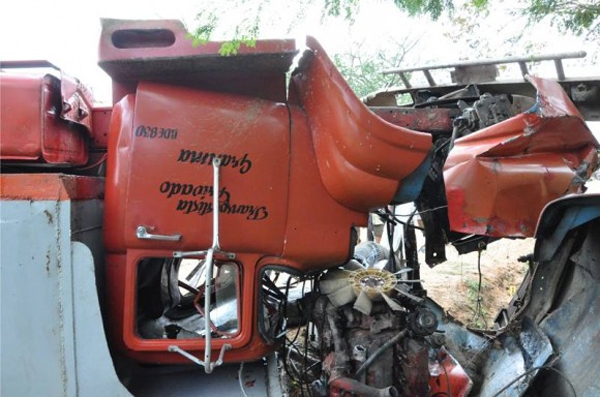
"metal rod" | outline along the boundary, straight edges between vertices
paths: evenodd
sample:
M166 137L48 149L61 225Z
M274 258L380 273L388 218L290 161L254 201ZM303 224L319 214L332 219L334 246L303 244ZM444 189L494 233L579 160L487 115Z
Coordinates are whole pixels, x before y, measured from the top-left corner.
M407 89L412 87L408 79L404 73L402 72L399 73L400 78Z
M205 373L211 373L213 368L210 368L210 364L212 349L211 345L212 337L210 323L210 312L212 287L211 285L212 281L213 259L214 249L212 248L208 250L208 254L206 259L207 267L205 279L204 315L205 325L205 353L204 357L205 363Z
M210 313L212 286L214 255L215 250L219 250L219 203L218 194L213 194L213 239L211 248L207 251L206 264L205 289L204 309L205 331L205 373L212 373L211 358L212 348L211 343L212 341ZM219 192L219 175L220 159L216 157L213 161L213 192Z
M205 363L201 361L197 358L186 351L175 345L172 345L168 347L168 351L171 352L177 353L185 357L196 364L201 366L205 366Z
M199 251L174 251L173 253L173 257L176 258L181 258L193 256L206 256L208 252L207 250L203 250Z
M216 362L211 362L212 346L211 321L210 314L213 272L214 260L215 254L222 255L230 259L235 259L235 254L221 251L219 244L219 198L218 194L213 194L213 236L211 248L206 251L193 251L187 252L177 251L173 252L173 257L180 258L187 256L200 256L206 254L205 264L206 268L204 295L204 307L205 337L205 343L204 360L203 362L177 346L169 346L168 350L182 355L195 363L204 367L206 373L210 374L215 367L220 366L223 362L225 352L231 349L232 345L228 344L224 344L221 349L219 356ZM221 162L219 158L214 158L212 163L213 165L213 192L219 192L219 169Z
M435 80L433 78L428 69L424 69L423 72L430 86L436 86Z
M213 159L213 219L213 242L212 246L213 250L220 250L219 237L219 177L219 168L221 164L221 159L217 157Z
M565 75L563 66L562 61L561 59L555 59L554 61L556 70L557 72L557 76L559 80L565 80Z
M204 367L210 369L206 372L210 373L216 367L222 365L224 359L224 355L226 351L232 350L232 344L224 344L221 349L218 359L215 363L206 363L200 360L188 352L175 345L171 345L167 348L169 352L177 353L185 357L191 361L196 364Z
M523 62L530 62L547 61L561 59L583 58L587 55L585 51L580 51L576 52L572 52L555 54L542 55L523 57L510 57L498 59L481 60L473 61L426 66L407 68L389 69L382 72L384 74L394 74L408 72L429 70L438 69L444 69L456 67L493 65Z
M233 345L229 344L224 344L221 349L220 352L219 356L216 362L210 364L211 368L212 373L212 369L223 364L225 352L231 350Z
M525 78L525 76L529 74L529 72L527 66L525 62L519 62L518 65L519 63L520 70L523 78Z
M200 293L199 292L199 290L180 280L178 280L178 286L182 288L183 288L189 292L196 294Z

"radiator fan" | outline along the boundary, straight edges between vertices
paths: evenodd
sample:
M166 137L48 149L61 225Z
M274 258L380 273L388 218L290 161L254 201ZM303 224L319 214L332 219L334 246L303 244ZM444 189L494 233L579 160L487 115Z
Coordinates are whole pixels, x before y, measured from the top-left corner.
M402 289L398 284L396 276L390 272L385 270L372 268L363 268L363 269L351 271L347 270L337 270L329 271L322 279L319 284L321 292L328 296L332 304L336 307L342 306L350 303L354 301L354 309L358 310L366 315L370 315L374 301L385 301L392 310L399 311L404 311L405 309L393 300L390 295L396 292L412 298L416 298Z

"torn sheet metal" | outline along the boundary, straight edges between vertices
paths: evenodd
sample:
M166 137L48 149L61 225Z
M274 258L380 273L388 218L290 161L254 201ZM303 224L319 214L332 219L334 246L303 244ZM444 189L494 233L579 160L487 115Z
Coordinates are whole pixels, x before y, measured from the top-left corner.
M548 261L552 259L560 247L560 243L564 240L568 232L594 219L600 218L600 194L584 194L586 195L570 196L556 200L548 204L544 210L537 227L536 238L535 256L537 261Z
M448 352L459 363L473 383L473 389L469 384L470 395L482 397L495 397L502 389L506 388L500 395L504 397L510 396L514 397L521 396L530 386L539 372L536 368L546 365L555 357L556 353L549 338L543 329L530 317L523 316L513 323L513 327L505 332L495 334L485 333L465 327L443 311L440 306L430 299L426 299L425 303L437 316L439 323L438 330L442 336L437 338L437 342L443 344ZM451 395L462 395L453 391ZM444 381L439 388L444 389ZM432 380L435 386L435 376Z
M540 396L600 396L600 362L597 357L600 353L598 312L600 307L600 242L600 218L594 218L576 227L561 240L554 239L550 240L538 230L534 260L539 262L530 290L529 302L516 319L526 316L533 318L550 340L555 351L559 353L557 361L553 367L562 372L563 376L559 376L553 371L542 371L530 387ZM593 206L600 207L599 196L590 196L589 199L596 199L595 203L584 196L573 199L555 202L545 210L543 215L545 230L561 229L562 219L570 219L578 223L580 218L564 210L570 208L589 209ZM544 248L548 244L557 245L556 253L546 260L541 257L547 252Z
M499 336L496 341L501 348L490 347L488 359L482 369L483 381L478 395L482 397L495 396L503 389L502 396L522 396L539 372L536 368L544 366L552 356L554 352L550 341L544 332L526 316L519 324L521 328L518 333L508 332ZM529 375L523 375L530 371Z
M585 181L597 166L599 145L575 107L558 83L529 76L529 81L537 88L538 94L536 105L526 112L457 140L446 162L444 174L451 230L495 237L532 237L542 209L548 202L569 193L577 193Z
M451 395L457 397L464 397L468 396L473 387L473 383L463 368L457 360L448 353L444 347L439 349L437 357L439 361L429 364L430 374L429 384L431 396L442 395Z

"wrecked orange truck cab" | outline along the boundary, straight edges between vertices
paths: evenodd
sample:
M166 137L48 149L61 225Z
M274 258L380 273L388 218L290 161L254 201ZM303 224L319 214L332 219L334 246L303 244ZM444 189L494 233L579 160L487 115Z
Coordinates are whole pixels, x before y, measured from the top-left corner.
M388 205L403 187L402 182L425 161L431 146L431 136L386 123L372 113L353 93L316 41L310 39L311 56L291 80L290 93L297 96L288 102L266 99L272 94L257 86L257 92L215 92L205 89L132 79L128 81L133 91L115 104L109 134L105 223L105 242L108 253L108 291L113 313L115 338L133 358L150 362L185 362L187 358L169 353L170 339L140 336L140 319L150 311L135 295L143 293L140 267L151 261L173 262L173 251L191 259L212 245L214 222L213 213L218 213L220 249L232 256L216 255L215 264L228 263L234 270L235 288L239 293L236 325L232 335L213 341L216 354L227 343L232 348L224 357L225 362L261 358L267 351L266 341L259 335L256 309L261 275L267 267L279 266L303 272L338 266L347 261L356 238L352 227L366 226L369 209ZM253 86L251 65L246 76L237 69L246 59L286 57L290 63L292 50L276 52L286 48L286 42L259 43L250 53L228 58L212 53L191 54L161 66L157 79L172 75L192 61L219 62L222 75L230 74L241 87ZM118 59L101 60L101 66L117 77L133 63L153 64L154 60L137 59L134 50L121 49ZM196 336L177 345L195 355L205 351L204 340ZM285 92L283 76L292 63L270 72L282 85L277 90ZM219 160L219 190L214 190L213 169L215 160ZM101 43L101 55L108 52L114 40ZM187 52L202 52L208 49L188 47ZM179 30L175 40L185 40L185 33ZM148 232L140 236L140 227Z
M599 365L579 359L568 332L596 351L589 336L599 332L595 314L576 322L570 316L586 316L583 307L595 307L599 298L597 281L582 274L595 272L600 206L598 196L562 196L580 192L598 165L598 144L578 110L594 105L593 89L577 107L558 82L529 76L536 92L478 85L407 90L417 99L412 106L396 106L385 95L359 100L316 40L309 37L301 55L291 40L263 40L231 57L219 56L220 42L193 47L182 24L176 21L103 21L98 63L113 79L113 107L94 107L80 83L53 71L22 78L11 70L32 65L2 63L2 143L2 357L16 364L2 370L2 393L39 396L43 389L27 375L40 372L47 395L94 395L101 386L111 395L228 394L283 395L295 387L314 396L452 396L544 393L573 386L580 395L596 390ZM481 250L498 238L539 237L527 278L494 331L465 328L430 299L420 277L415 215L422 219L427 264L444 263L447 242L464 252ZM387 232L382 244L358 240L358 228L370 226L369 216L380 216ZM32 309L25 317L9 301L16 299ZM415 203L410 213L396 211L397 205ZM24 334L13 329L28 329L34 341L27 345ZM569 379L547 377L549 367ZM16 328L5 327L9 314L15 318ZM244 363L253 379L244 382ZM32 284L40 300L27 293ZM27 346L23 354L8 346ZM30 245L31 251L9 248Z

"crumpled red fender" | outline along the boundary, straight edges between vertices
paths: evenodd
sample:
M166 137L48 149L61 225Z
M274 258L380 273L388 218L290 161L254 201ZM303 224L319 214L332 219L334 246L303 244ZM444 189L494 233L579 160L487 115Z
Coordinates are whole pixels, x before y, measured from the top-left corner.
M577 109L557 82L535 77L527 77L538 91L536 104L530 110L509 119L456 140L445 164L444 176L451 229L459 232L496 237L533 237L540 213L547 203L566 194L581 192L582 186L598 165L598 150L600 146Z

